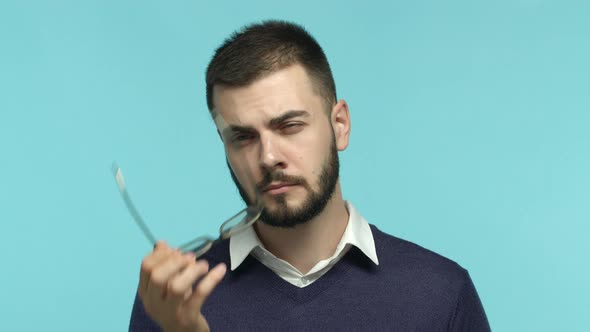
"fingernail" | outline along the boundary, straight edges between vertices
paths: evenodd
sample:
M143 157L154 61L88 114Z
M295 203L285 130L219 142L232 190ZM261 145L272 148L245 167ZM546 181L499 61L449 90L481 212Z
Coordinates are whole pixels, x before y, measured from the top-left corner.
M219 263L216 267L216 268L219 272L220 275L226 274L224 273L227 271L227 267L226 264L222 263Z
M205 267L208 272L209 268L209 264L208 261L204 260L200 260L196 261L201 263L199 264L201 264Z

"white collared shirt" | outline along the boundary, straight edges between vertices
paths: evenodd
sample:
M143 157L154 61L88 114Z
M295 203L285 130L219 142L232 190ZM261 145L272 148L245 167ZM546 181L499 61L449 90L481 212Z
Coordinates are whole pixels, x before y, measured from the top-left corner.
M343 235L335 250L334 254L329 258L320 261L308 272L305 275L289 263L275 256L264 247L257 235L253 227L251 227L231 237L229 246L231 265L231 271L235 270L246 258L250 254L251 254L280 277L286 281L298 287L305 287L317 280L323 275L345 255L352 245L361 250L375 265L379 264L376 252L375 245L371 230L368 223L347 200L345 203L349 215L349 219Z

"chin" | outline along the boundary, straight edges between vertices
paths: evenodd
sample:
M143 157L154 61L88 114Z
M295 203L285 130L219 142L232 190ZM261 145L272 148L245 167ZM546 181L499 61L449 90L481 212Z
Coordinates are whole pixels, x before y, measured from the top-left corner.
M306 197L294 197L294 195L290 195L286 193L284 194L276 195L268 197L265 201L265 207L274 212L279 210L291 212L301 208L306 202Z

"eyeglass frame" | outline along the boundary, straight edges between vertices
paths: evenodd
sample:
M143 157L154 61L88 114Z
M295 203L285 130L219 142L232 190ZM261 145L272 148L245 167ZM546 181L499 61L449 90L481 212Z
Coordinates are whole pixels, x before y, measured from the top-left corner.
M222 223L219 229L220 234L218 238L213 238L209 236L201 236L189 241L178 247L182 252L193 252L197 258L208 252L216 241L228 239L234 235L242 232L255 223L261 216L263 208L258 190L256 193L256 206L249 206L243 209ZM119 191L124 201L126 206L132 217L150 243L154 246L157 241L139 213L128 192L127 187L121 169L116 162L113 162L112 169ZM237 217L244 212L247 214L244 220L253 213L251 219L246 222L240 221L240 223L233 227L228 229L224 229L227 225ZM202 242L203 243L195 248L194 244Z

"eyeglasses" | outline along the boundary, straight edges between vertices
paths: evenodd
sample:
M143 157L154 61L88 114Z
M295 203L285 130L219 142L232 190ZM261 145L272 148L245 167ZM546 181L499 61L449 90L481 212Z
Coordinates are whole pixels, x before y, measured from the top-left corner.
M195 253L196 257L200 257L208 251L216 241L230 238L230 237L243 231L253 224L260 216L262 212L262 202L257 191L256 196L256 206L250 206L242 210L222 223L219 230L220 236L216 239L206 236L202 236L188 242L180 246L179 249L184 252L191 252ZM150 243L154 246L157 241L139 213L132 201L127 189L120 167L114 162L112 169L121 195L127 208L134 220Z

